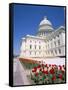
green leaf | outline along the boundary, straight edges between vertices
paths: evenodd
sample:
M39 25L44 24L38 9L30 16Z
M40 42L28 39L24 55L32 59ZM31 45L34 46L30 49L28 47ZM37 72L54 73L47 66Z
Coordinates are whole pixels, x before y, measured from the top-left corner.
M50 75L49 75L51 79L53 76L51 73Z

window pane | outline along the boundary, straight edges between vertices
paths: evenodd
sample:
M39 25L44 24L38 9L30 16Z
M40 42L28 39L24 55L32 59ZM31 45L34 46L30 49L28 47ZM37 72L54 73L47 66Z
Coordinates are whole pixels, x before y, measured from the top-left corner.
M39 49L41 49L41 46L39 46Z
M60 40L58 40L58 45L60 45Z
M36 50L36 46L35 44L35 48Z
M32 47L32 45L30 45L30 50Z
M61 50L59 48L59 53L61 53Z

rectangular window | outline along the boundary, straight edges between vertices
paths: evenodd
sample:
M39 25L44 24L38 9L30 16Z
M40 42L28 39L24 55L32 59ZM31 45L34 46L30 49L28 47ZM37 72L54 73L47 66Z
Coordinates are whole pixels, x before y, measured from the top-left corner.
M58 45L60 45L60 40L58 40Z
M35 48L36 50L36 46L35 44Z
M30 39L30 44L32 42Z
M56 41L54 41L54 44L56 48Z
M30 50L30 54L31 56L31 52Z
M49 50L48 53L49 55Z
M51 49L52 47L52 41L51 43Z
M40 40L39 43L40 45Z
M36 44L36 41L35 42Z
M55 49L55 54L57 54L57 51Z
M59 53L61 54L61 49L59 49Z
M30 45L30 49L32 49L32 45Z
M35 54L36 56L36 51Z
M59 37L59 35L56 36Z
M53 50L51 50L51 54L53 54Z
M41 49L41 46L39 46L39 49Z
M48 45L48 50L49 48L49 43Z

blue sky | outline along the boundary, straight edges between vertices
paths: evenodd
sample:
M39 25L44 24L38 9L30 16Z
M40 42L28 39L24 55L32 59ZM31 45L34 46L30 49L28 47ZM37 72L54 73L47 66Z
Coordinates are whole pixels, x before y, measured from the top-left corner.
M21 38L26 36L27 34L34 35L37 33L39 24L40 22L44 17L45 16L47 16L48 20L50 20L52 23L54 29L57 29L59 26L64 25L65 20L64 19L64 7L58 7L44 6L33 6L35 5L31 6L31 5L14 4L13 9L14 9L13 16L14 17L13 20L14 27L13 34L14 32L13 37L14 37L13 42L13 51L15 55L20 53L20 48Z

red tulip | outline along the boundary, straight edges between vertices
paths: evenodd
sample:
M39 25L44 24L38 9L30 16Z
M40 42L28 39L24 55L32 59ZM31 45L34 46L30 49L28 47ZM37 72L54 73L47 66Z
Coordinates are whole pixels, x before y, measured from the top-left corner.
M35 76L38 76L38 73L36 71Z
M44 66L44 64L41 65Z
M59 69L62 70L62 66L59 65Z
M42 66L40 65L39 64L37 68L40 68Z
M48 67L48 64L44 65L47 67Z
M56 66L56 64L53 65Z
M53 67L50 71L51 74L54 74L54 70Z
M62 81L62 74L59 74L59 77Z
M48 74L48 71L43 70L42 73L47 74Z
M63 67L65 67L64 64Z
M41 71L42 71L41 67L40 70Z
M52 64L52 67L54 67L54 64Z
M33 68L37 70L37 67L35 67Z
M37 71L37 67L33 67L35 68L31 71L33 72L36 72Z
M53 81L56 80L56 76L53 76L52 79Z
M61 66L65 69L65 65Z
M33 69L32 72L36 72L36 69Z
M64 73L64 71L62 70L63 75Z
M48 65L51 66L51 64Z

